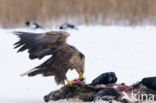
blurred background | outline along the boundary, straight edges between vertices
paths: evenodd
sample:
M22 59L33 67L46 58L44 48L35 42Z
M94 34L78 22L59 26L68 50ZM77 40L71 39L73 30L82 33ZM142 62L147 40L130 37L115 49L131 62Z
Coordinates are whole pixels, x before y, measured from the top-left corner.
M27 21L35 21L42 25L46 27L51 27L55 25L57 25L68 22L68 23L72 23L77 25L82 24L92 25L96 24L109 25L141 25L155 25L156 23L156 0L0 0L0 26L4 28L24 27L24 22Z

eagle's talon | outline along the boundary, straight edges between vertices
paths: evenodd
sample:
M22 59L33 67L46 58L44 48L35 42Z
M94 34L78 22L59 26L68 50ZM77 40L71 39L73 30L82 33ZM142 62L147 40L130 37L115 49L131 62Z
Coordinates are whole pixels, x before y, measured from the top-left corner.
M72 81L66 80L67 84L65 84L65 86L75 84L77 82L73 80Z

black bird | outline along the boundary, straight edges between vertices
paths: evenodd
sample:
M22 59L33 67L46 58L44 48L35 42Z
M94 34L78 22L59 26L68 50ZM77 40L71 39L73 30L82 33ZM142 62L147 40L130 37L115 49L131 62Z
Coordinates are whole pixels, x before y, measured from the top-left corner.
M59 28L60 29L64 29L62 30L69 29L73 29L77 30L77 27L75 25L66 23L66 24L61 25Z
M26 23L25 24L32 29L37 29L42 28L42 29L44 28L35 22L33 21L26 21Z
M91 84L89 85L96 86L94 85L107 84L116 83L117 79L117 78L114 72L106 72L108 73L104 73L99 76L93 80Z
M145 85L147 87L156 91L156 77L146 77L148 78L144 78L141 80L141 84Z

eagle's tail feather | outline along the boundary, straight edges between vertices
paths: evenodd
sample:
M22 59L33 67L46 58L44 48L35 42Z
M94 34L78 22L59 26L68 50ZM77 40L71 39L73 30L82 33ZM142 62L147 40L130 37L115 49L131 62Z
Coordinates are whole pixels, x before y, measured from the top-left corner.
M37 74L41 73L41 70L38 68L34 68L20 75L23 76L27 75L30 76L35 76Z
M34 68L20 75L23 76L28 75L29 77L34 76L38 74L43 74L44 77L45 75L45 77L54 75L54 73L50 70L52 69L45 69L41 68L43 69L39 68Z

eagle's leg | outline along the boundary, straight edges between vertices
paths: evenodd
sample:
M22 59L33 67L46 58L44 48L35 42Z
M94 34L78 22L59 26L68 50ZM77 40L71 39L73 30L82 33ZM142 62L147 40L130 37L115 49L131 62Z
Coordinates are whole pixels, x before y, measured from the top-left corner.
M66 86L67 85L71 85L77 82L73 80L71 81L67 79L66 80L67 84L64 85Z
M84 74L80 72L79 74L79 78L80 80L84 78L83 75Z

